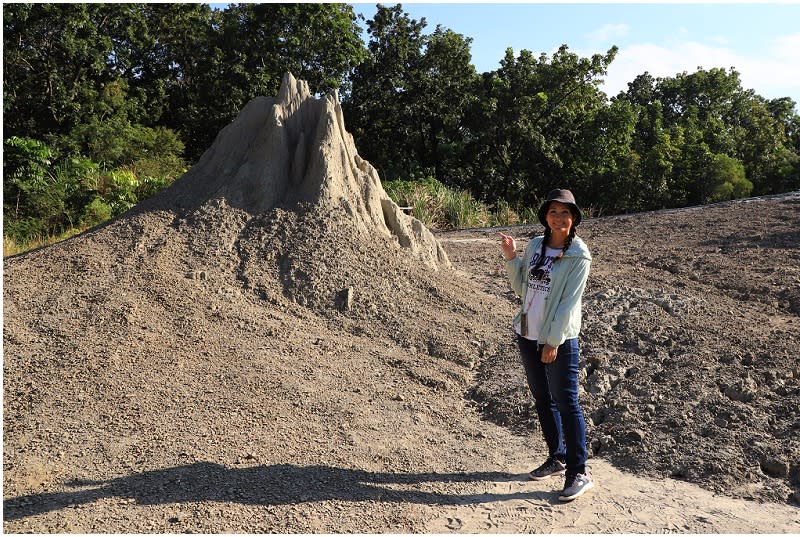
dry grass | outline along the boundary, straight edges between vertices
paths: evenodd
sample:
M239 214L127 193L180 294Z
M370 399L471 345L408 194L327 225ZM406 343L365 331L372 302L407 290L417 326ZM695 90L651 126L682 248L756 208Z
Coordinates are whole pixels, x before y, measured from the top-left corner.
M4 235L3 240L3 257L5 258L57 243L77 235L86 230L81 228L72 228L58 235L53 235L45 237L37 236L28 241L23 243L19 243L12 238Z

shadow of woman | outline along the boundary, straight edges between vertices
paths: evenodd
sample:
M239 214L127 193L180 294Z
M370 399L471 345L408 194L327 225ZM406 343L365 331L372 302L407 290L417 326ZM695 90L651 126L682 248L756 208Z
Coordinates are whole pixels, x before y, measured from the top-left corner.
M461 494L423 491L419 485L426 483L463 483L480 481L503 482L526 481L526 476L494 472L448 473L384 473L324 466L299 466L287 464L241 468L231 468L211 462L199 462L182 466L144 472L105 481L71 481L65 486L79 490L26 495L4 500L4 520L14 520L110 497L129 498L141 505L149 505L207 501L265 505L293 504L328 500L397 502L436 505L459 505L490 502L517 498L524 499L546 498L550 494L539 491L507 493Z

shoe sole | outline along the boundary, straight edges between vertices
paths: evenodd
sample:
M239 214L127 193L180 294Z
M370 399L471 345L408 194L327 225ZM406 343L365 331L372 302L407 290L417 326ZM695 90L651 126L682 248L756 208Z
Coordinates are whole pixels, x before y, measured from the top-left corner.
M594 485L593 482L589 482L585 487L575 494L570 496L559 495L559 500L566 502L571 501L579 497L589 490L593 488Z
M543 476L535 476L529 473L528 475L530 480L539 481L547 479L551 477L558 476L562 476L566 474L566 470L562 470L562 471L550 474Z

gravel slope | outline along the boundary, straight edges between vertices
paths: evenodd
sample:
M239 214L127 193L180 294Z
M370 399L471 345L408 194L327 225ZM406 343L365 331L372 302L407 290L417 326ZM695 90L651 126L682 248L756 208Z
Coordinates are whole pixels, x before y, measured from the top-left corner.
M4 531L15 533L308 532L377 533L518 531L589 532L780 532L798 528L800 437L800 320L800 195L685 210L589 219L578 230L595 256L585 302L584 397L598 487L579 501L562 507L552 496L560 483L530 484L520 475L544 456L508 325L517 303L506 282L493 229L436 233L455 268L437 271L420 263L388 238L364 236L341 214L323 214L308 206L282 207L257 216L221 203L203 205L191 214L176 214L156 205L144 206L107 225L51 247L4 260L3 437ZM512 231L522 243L537 230L519 227Z

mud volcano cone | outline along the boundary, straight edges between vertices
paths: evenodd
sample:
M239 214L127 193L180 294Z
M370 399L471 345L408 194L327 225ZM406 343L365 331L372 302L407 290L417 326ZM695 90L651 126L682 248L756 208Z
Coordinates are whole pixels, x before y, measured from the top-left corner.
M296 207L301 204L308 204L304 211L333 212L343 210L361 231L395 238L399 245L410 250L419 260L433 268L449 267L447 255L427 228L418 220L403 213L384 191L375 168L359 156L351 134L346 131L342 111L336 91L320 99L311 96L306 82L297 80L289 73L285 73L278 97L257 97L244 107L234 122L221 131L213 144L196 165L177 182L172 193L175 202L186 208L195 207L214 198L224 199L228 205L242 209L253 215L262 214L277 207Z
M259 97L249 102L234 121L224 129L194 167L143 209L167 209L178 215L175 226L194 238L195 266L233 254L227 266L235 269L245 285L266 297L273 296L276 280L284 295L301 304L350 309L357 294L374 297L370 301L373 311L394 292L405 292L405 281L425 279L418 273L452 267L442 246L420 221L404 213L385 193L375 168L359 156L352 137L347 131L336 91L318 99L311 95L307 84L286 73L277 97Z

